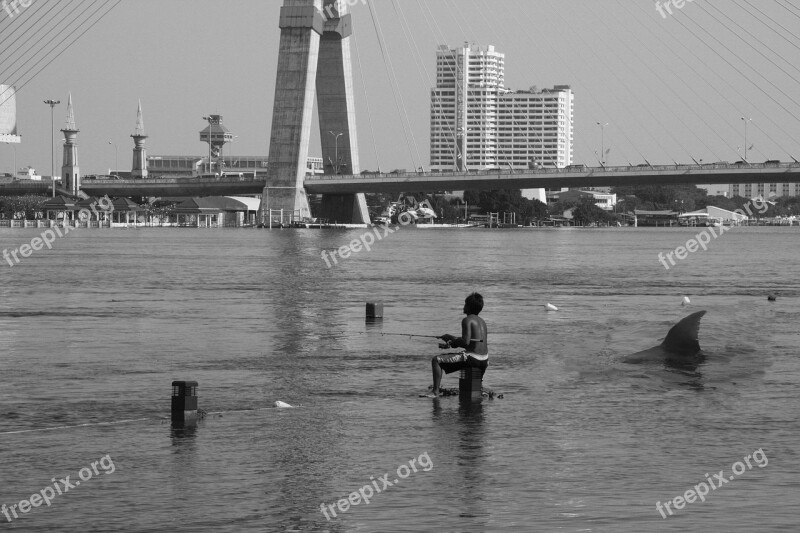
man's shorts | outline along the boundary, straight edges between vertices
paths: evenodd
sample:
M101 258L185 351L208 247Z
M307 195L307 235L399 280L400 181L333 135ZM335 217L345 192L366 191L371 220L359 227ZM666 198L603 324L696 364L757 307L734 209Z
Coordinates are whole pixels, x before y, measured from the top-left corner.
M479 368L481 371L481 376L482 378L488 366L488 356L486 360L479 360L464 351L459 353L445 354L437 356L438 363L446 375L460 370L467 367Z

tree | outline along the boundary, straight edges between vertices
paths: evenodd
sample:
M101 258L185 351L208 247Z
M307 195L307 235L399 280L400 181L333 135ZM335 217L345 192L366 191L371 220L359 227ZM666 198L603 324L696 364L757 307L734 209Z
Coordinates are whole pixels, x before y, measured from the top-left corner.
M694 211L699 203L704 200L708 192L693 185L644 185L640 186L616 187L611 189L616 196L625 198L625 209L630 211L629 205L633 202L628 202L628 197L634 197L638 199L635 209L656 210L673 210L685 212Z
M596 205L593 198L586 197L580 199L577 203L572 212L573 220L576 224L586 225L590 224L605 223L609 221L612 217L607 212Z
M33 220L43 216L41 206L48 200L48 196L28 194L21 196L0 197L0 212L3 218L13 219L14 218L23 218L29 220Z

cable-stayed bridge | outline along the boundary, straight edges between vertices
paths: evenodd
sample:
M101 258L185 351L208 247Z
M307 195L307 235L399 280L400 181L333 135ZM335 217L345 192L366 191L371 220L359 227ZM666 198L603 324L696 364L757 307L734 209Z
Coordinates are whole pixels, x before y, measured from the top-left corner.
M322 175L305 177L303 188L310 194L335 194L425 192L460 190L477 190L582 187L683 184L800 183L800 163L762 163L758 164L733 164L681 165L634 167L588 167L580 169L504 170L491 170L475 172L430 172L348 175ZM98 196L187 196L234 195L259 194L271 188L266 178L248 178L227 177L223 178L188 178L117 180L96 180L84 182L83 189L87 194Z

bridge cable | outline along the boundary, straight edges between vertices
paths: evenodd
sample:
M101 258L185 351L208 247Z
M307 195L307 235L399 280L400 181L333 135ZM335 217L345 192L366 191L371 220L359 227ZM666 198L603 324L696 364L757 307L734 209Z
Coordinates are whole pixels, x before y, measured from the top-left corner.
M406 41L408 45L417 70L423 74L425 79L420 81L424 84L427 79L428 87L425 87L425 93L428 93L431 81L428 71L425 69L423 60L419 48L411 30L404 12L399 2L391 0L391 2L396 14L399 15L400 26ZM418 156L422 162L424 160L418 150Z
M21 84L16 89L20 90L26 86L42 72L46 68L73 46L74 44L122 2L122 0L115 0L113 3L104 5L101 3L100 7L96 10L84 21L75 28L50 51L46 54L51 54L55 49L66 41L70 35L74 36L70 42L59 52ZM92 17L105 7L110 6L104 13L103 13L87 27L78 33L82 26L90 22ZM48 57L44 56L23 74L23 76L27 74ZM19 83L23 78L21 77L13 83ZM1 106L8 98L0 103Z
M681 91L674 91L675 95L681 102L686 109L691 110L696 117L715 135L725 144L729 146L727 140L703 118L702 114L692 109L692 105L681 95ZM668 106L671 114L678 120L685 130L689 131L718 161L721 158L715 152L695 130L695 129L689 126L679 114L675 112L671 106ZM638 53L635 46L630 46L626 44L633 55L652 74L665 86L669 88L669 82L655 69L644 59ZM629 32L635 37L640 49L648 47L642 40L635 36L635 32ZM693 88L691 89L708 107L710 105L699 92ZM663 61L659 54L655 54L658 59L666 69L671 70L667 63ZM595 15L599 20L603 15L595 13ZM626 32L619 32L620 36ZM680 76L675 75L678 80ZM621 36L619 39L622 42Z
M776 99L767 91L762 88L733 63L726 58L681 21L681 17L674 17L674 20L683 27L711 51L726 63L738 73L788 114L797 120L797 115ZM706 35L708 35L734 56L741 63L746 64L748 63L724 44L707 32L704 28L700 27ZM771 81L767 78L762 76L763 79L796 105L800 106L796 101ZM683 18L691 20L688 16Z
M413 132L409 132L407 128L407 119L405 122L402 109L406 109L403 102L401 106L402 98L402 94L398 95L399 90L397 76L389 55L386 49L384 35L379 20L374 2L367 2L369 8L378 41L379 46L386 70L388 79L391 86L396 108L400 119L412 163L417 168L416 162L412 148L412 144L409 133L413 139ZM408 127L411 127L409 122Z
M368 122L377 166L378 171L380 174L380 161L373 122L373 119L369 99L367 94L367 90L360 50L358 48L356 38L356 31L351 36L353 39L353 46L358 63L365 104L367 109Z
M682 63L697 75L697 79L702 81L712 89L724 100L741 115L747 114L741 110L741 106L732 101L729 97L709 80L708 73L714 74L720 81L724 83L744 101L750 100L736 86L729 81L710 65L700 59L692 49L682 40L674 36L673 32L661 32L683 49L689 55L693 57L703 64L706 72L702 73L692 66L687 60ZM791 154L782 143L771 136L768 132L764 130L754 121L753 124L761 133L779 148L791 156ZM792 135L788 133L777 123L768 116L765 116L771 123L788 138L793 139ZM628 5L622 0L617 0L617 3L627 11L632 14L631 10L628 9ZM645 10L644 6L639 5L640 10ZM665 37L659 37L662 41ZM708 107L713 109L713 105Z
M87 5L82 12L78 13L72 21L67 18L76 12L86 0L81 0L65 17L60 15L69 5L67 2L60 11L54 14L38 29L31 27L23 34L18 37L20 44L15 49L10 52L12 56L22 48L26 47L22 54L9 64L4 66L4 70L8 70L19 62L24 59L23 63L13 71L4 73L4 77L10 77L17 73L20 69L24 68L26 63L32 61L39 53L50 45L53 41L59 37L61 30L57 31L59 23L66 22L65 29L69 28L69 26L84 14L92 5ZM39 41L33 47L29 46L28 41L24 39L25 35L33 32L32 37L37 33L44 33L53 34L49 41ZM59 16L59 20L52 29L46 29L49 23L57 18ZM56 44L46 55L50 53L57 48L58 44ZM100 0L88 0L89 4L94 3ZM38 50L35 46L39 46Z
M459 148L456 141L456 132L450 125L449 117L445 114L443 102L438 93L440 89L438 86L438 55L437 58L437 79L435 83L431 88L433 105L438 108L439 112L434 115L434 124L438 132L446 127L450 135L454 140L452 153L454 170L458 170L457 160L459 156ZM444 33L435 18L426 0L417 0L421 8L420 11L427 11L427 16L422 15L429 29L439 43L443 44L447 42ZM457 77L456 68L451 66L449 69L454 81ZM460 154L466 171L468 171L466 164L466 154ZM435 27L435 31L431 25L431 21Z
M739 32L732 29L720 21L703 6L699 3L699 7L722 25L737 38L746 44L765 59L798 84L800 84L799 80L774 61L760 50L747 41ZM782 59L793 68L799 72L800 70L783 57L768 45L737 22L732 19L723 11L709 3L709 6L719 12L724 17L741 30L754 39L760 44L767 49L774 55Z
M784 5L783 6L782 0L775 0L779 3L776 4L781 7L787 11L791 14L798 18L800 18L800 13L797 12L799 11L794 11L794 9L798 9L787 0L783 0L793 9L790 9Z
M48 14L59 5L57 2L50 5L49 9L40 17L37 17L40 11L44 10L47 4L41 3L31 7L22 12L17 16L23 19L13 30L7 33L3 27L2 32L6 34L0 41L0 65L5 60L4 55L13 55L11 52L11 44L16 41L22 41L25 34L30 30L34 30L34 26L41 20L45 20ZM13 19L8 18L8 25L14 24ZM11 43L7 46L4 44L11 38ZM68 4L61 8L62 12ZM30 28L25 28L30 25Z
M745 4L749 6L771 22L771 24L780 28L786 32L790 37L795 38L795 36L792 31L757 7L752 4L749 0L743 0ZM773 30L773 27L754 15L750 10L744 8L737 0L733 0L736 5L748 13L756 20L757 20L769 30ZM782 33L775 31L775 34L779 36L796 49L800 50L800 46L794 42L788 37Z
M586 86L586 94L590 100L594 101L596 107L600 109L606 117L611 116L602 99L596 98L593 92L588 89L588 85L581 83L582 78L573 67L571 61L564 61L562 64L569 72L575 84ZM618 129L629 145L637 152L642 161L647 161L647 157L641 151L628 135L625 128ZM547 57L557 58L562 56L546 38L542 41L551 53ZM535 22L529 13L525 10L521 10L532 26ZM529 37L533 43L535 49L539 43L534 42L528 31L524 34ZM489 0L482 0L486 6L487 12L491 12L487 2ZM632 165L623 151L623 155L631 167ZM655 139L646 128L645 129L646 133ZM547 19L546 24L551 23Z
M614 70L607 67L607 64L603 70L608 73L616 80L617 84L625 89L625 93L632 95L633 99L641 106L646 113L650 115L652 124L660 124L660 122L653 114L649 107L642 103L640 97L628 85ZM640 126L664 152L672 162L677 163L676 159L672 155L663 145L663 140L656 137L650 130L647 123L642 122L637 118L633 118L638 122ZM580 41L582 45L581 49L589 50L594 56L597 64L604 64L603 60L597 54L594 47L587 42L579 32L573 33ZM569 27L569 22L560 12L559 8L554 9L550 4L551 9L561 21L561 23L552 27ZM631 102L622 100L618 94L620 91L612 91L612 95L619 103L622 108L630 108ZM668 136L672 137L676 145L680 147L689 155L689 152L675 136L669 130L665 130Z
M531 120L531 114L529 110L524 114L528 125L516 120L516 112L512 114L515 118L512 121L512 130L509 137L510 143L511 161L509 161L506 150L498 150L498 164L501 164L500 158L504 159L506 164L513 171L513 160L515 148L514 143L514 131L513 127L518 127L520 131L524 131L530 135L526 135L525 140L525 145L526 149L525 153L527 164L523 170L528 170L531 161L544 161L544 132L533 130L530 126ZM479 3L480 0L472 0L475 6L477 12L485 12L487 15L483 20L488 27L492 35L495 35L497 44L504 50L508 50L502 37L503 32L497 30L495 25L487 16L491 11L484 2L483 8ZM581 135L580 140L587 147L587 151L591 152L587 141ZM537 158L536 149L538 148L541 152L539 158ZM531 139L536 139L538 146L532 144ZM511 105L513 109L518 107L512 100ZM572 164L572 157L569 157L568 164ZM498 144L502 144L504 141L498 139ZM498 135L499 139L504 139L505 137ZM505 91L511 90L504 86ZM570 156L574 155L574 145L573 152ZM567 121L571 118L567 116ZM540 126L542 130L544 126Z

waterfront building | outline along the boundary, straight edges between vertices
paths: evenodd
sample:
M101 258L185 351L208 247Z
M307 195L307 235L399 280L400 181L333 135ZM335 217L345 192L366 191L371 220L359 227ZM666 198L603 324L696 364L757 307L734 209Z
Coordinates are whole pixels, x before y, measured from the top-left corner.
M550 89L538 90L534 87L527 91L509 91L502 94L499 100L499 129L498 136L500 155L499 166L518 169L533 168L563 168L573 163L573 109L574 95L569 85L557 85Z
M467 44L454 50L443 44L437 50L436 86L431 91L430 162L432 171L469 171L502 168L518 169L543 168L562 168L571 164L573 155L573 113L574 95L569 85L557 85L550 89L539 90L534 87L526 91L514 91L505 87L505 55L496 51L494 46L476 47ZM543 190L525 190L522 194L545 201Z
M257 199L244 197L204 197L202 198L189 198L174 208L174 212L177 217L177 224L181 226L204 227L238 227L255 224L261 201Z
M205 156L167 155L155 155L147 157L147 166L150 174L156 177L196 177L202 175L204 170L208 168L208 160ZM226 174L241 174L245 176L264 176L269 166L269 156L224 156L217 159L222 168L222 172ZM323 174L323 159L319 157L307 157L307 174Z
M593 199L596 206L607 211L613 211L617 203L617 195L613 194L596 191L582 190L567 190L565 191L548 191L547 196L547 203L551 205L560 201L579 201L585 197Z
M70 92L67 107L67 117L65 127L61 130L64 134L65 140L63 150L62 179L62 185L72 195L77 196L80 190L81 178L78 162L77 142L76 141L78 130L76 125L72 100Z
M800 196L800 183L744 183L740 184L733 184L729 186L729 197L738 196L750 199L759 198L768 200L778 197L783 197Z
M436 87L432 89L430 157L431 170L473 170L498 166L498 99L504 88L504 54L496 52L494 46L472 47L465 43L463 47L452 49L442 44L437 51Z
M130 136L134 139L133 162L131 176L134 178L148 178L148 173L146 151L144 145L147 138L144 127L141 101L138 102L137 121L135 133Z

